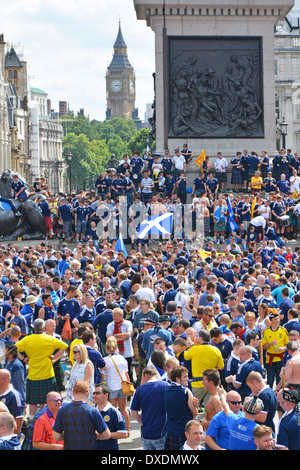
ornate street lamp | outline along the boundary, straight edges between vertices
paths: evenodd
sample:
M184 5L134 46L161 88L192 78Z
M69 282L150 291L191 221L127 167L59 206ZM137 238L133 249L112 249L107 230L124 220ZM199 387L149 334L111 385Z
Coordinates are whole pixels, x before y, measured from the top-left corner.
M282 120L280 123L279 123L281 131L282 141L282 148L286 149L286 139L288 123L286 122L284 116Z

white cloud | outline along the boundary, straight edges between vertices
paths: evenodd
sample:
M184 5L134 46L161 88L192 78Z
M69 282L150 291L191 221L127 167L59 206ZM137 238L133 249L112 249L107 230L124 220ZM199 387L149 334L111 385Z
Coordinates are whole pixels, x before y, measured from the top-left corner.
M154 43L154 33L147 27L145 22L137 20L132 0L34 0L28 1L16 0L11 4L1 5L0 30L9 44L23 44L24 58L28 64L28 75L35 77L30 80L30 84L46 91L56 109L59 100L69 101L70 108L77 112L81 107L93 119L104 120L106 107L105 80L106 67L110 63L113 52L113 45L117 35L119 18L121 19L122 33L127 44L129 60L134 67L137 79L137 105L141 119L147 103L153 101Z

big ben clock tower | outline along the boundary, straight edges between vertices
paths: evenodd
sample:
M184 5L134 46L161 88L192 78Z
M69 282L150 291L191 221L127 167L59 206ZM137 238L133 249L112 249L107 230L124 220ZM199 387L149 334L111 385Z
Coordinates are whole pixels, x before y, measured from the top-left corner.
M122 117L126 119L132 119L132 113L135 108L135 101L136 97L135 86L135 75L134 70L128 59L127 52L127 47L122 34L120 22L117 37L114 46L114 51L112 60L107 69L106 78L106 86L107 108L106 114L107 118Z

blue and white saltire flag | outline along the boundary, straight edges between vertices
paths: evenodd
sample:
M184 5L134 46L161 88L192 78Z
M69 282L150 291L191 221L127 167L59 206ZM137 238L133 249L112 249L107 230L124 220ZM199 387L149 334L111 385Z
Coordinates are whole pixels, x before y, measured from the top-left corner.
M231 204L229 197L227 200L228 214L229 212L228 223L228 227L231 233L232 233L238 229L238 226L235 221L234 218L233 212Z
M127 251L123 240L121 235L120 235L116 245L115 248L115 252L122 251L124 252L125 257L127 257Z
M173 214L171 213L166 213L164 214L154 215L149 217L148 219L143 221L140 225L140 229L137 233L137 237L140 239L144 239L148 235L164 235L171 234L172 230Z

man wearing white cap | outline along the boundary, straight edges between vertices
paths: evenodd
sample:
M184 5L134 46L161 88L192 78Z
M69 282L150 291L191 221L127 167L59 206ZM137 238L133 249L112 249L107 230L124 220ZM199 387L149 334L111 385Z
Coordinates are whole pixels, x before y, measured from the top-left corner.
M33 317L35 306L39 299L39 298L31 294L26 297L25 303L20 312L21 315L24 316L29 326L29 333L33 332L32 331L32 327Z

